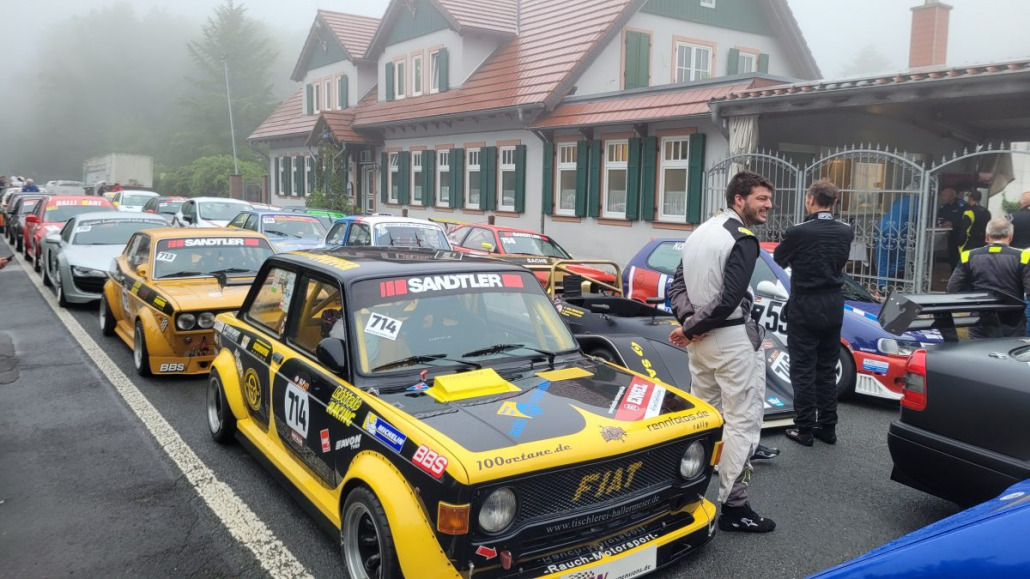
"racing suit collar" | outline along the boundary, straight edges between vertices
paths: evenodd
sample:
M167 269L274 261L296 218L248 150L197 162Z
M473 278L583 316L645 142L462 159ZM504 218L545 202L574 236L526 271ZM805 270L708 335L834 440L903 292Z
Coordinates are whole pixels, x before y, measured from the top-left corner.
M813 213L812 213L805 217L804 221L809 221L815 219L833 219L832 213L828 211L818 211Z

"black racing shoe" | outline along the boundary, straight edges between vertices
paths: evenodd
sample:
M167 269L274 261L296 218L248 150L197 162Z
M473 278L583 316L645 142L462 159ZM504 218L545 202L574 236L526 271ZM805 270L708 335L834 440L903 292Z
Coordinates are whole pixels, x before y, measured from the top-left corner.
M759 444L751 458L753 460L760 460L771 459L779 455L781 451L775 447L769 447Z
M828 444L832 445L836 443L837 439L834 428L817 428L812 431L812 436Z
M814 442L813 434L809 431L802 431L798 428L790 428L785 430L786 437L804 446L810 447L813 446Z
M722 506L722 512L718 520L718 525L721 531L738 532L764 533L774 531L776 524L770 519L761 517L751 509L749 503L745 503L742 507L730 507L724 504Z

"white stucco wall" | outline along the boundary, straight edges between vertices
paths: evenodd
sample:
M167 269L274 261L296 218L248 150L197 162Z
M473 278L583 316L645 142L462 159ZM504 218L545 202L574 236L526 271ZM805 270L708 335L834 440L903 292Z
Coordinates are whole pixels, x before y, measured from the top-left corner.
M681 37L715 43L713 77L726 76L728 55L730 48L743 48L756 50L769 55L769 74L795 78L799 73L795 64L790 61L779 40L773 37L717 27L644 13L636 13L624 28L652 34L650 81L651 86L670 84L674 81L674 37ZM622 90L622 70L623 34L614 37L577 81L577 96L610 92Z
M385 64L389 62L393 62L402 56L406 56L406 74L408 79L406 85L411 85L411 66L410 62L412 54L420 51L423 55L424 94L428 94L429 78L429 50L437 47L446 46L448 53L449 63L448 86L452 88L458 87L464 79L462 75L464 54L464 43L461 37L453 30L447 29L434 32L385 47L384 51L379 55L376 71L378 82L378 98L380 102L386 100ZM411 95L411 86L406 86L407 95Z
M462 83L477 70L498 47L499 43L495 38L491 38L472 36L463 37L463 48L460 63L460 78L458 82Z

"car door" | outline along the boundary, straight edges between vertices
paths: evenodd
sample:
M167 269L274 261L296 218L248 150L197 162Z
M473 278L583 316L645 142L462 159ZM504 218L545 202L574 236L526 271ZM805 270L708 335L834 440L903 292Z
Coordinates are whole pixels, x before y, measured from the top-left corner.
M347 227L350 222L341 222L333 225L326 236L325 240L325 244L331 247L334 246L343 246L346 238Z
M755 294L755 300L752 309L752 317L758 320L767 330L776 334L781 340L786 341L787 323L782 311L787 302L782 296L758 291L759 284L764 281L772 283L782 290L783 284L779 282L778 278L766 259L767 253L763 251L756 263L749 285Z
M329 415L328 408L333 396L340 384L335 376L322 368L314 354L318 345L326 337L345 335L342 296L338 282L328 277L303 271L298 278L297 291L286 317L284 341L273 343L272 364L272 407L275 418L276 434L295 459L317 475L327 485L334 488L338 483L334 458L334 441L346 439L347 424Z
M141 308L147 307L146 302L140 297L140 290L146 283L146 278L139 273L138 268L144 265L152 272L152 267L150 259L151 237L147 234L141 233L133 252L128 255L126 260L127 270L122 289L123 304L126 314L126 322L131 328L137 315Z
M246 224L247 219L250 214L246 213L241 213L231 221L230 221L227 227L232 228L244 228Z

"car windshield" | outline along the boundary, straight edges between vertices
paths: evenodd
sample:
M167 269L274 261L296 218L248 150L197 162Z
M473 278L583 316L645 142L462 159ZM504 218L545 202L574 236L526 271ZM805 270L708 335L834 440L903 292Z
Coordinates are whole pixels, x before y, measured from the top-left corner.
M534 233L502 231L498 233L505 253L535 255L563 259L567 259L571 257L567 252L551 239Z
M20 215L26 214L32 212L41 199L27 199L23 201L19 210Z
M309 239L313 238L322 239L326 233L325 229L316 217L299 214L292 215L265 215L261 217L262 233L272 237L280 237Z
M234 202L205 201L197 203L200 218L211 220L218 220L227 221L232 219L237 216L240 212L251 209L249 204Z
M164 239L157 242L154 257L154 278L197 277L210 276L215 272L245 273L257 271L267 257L274 253L266 239L251 237L197 237L199 238Z
M158 203L157 212L161 214L174 214L178 211L181 206L183 202L181 201L163 201Z
M382 223L375 225L375 246L382 246L422 247L424 248L451 249L442 229L433 225L417 223Z
M658 244L648 257L646 262L648 267L655 270L672 276L682 260L682 249L685 242L677 242L669 241Z
M98 199L90 200L78 200L74 201L58 200L55 206L47 208L43 221L48 222L66 222L72 217L84 213L98 211L100 207L105 207L110 208L110 204Z
M842 296L845 300L868 303L880 303L871 293L859 284L855 279L844 273L843 278ZM783 268L787 275L791 276L791 267Z
M133 233L147 229L166 226L166 223L153 220L117 219L100 220L90 220L79 222L75 225L74 233L70 243L74 245L125 245Z
M144 206L154 195L123 193L121 199L121 204L131 206Z
M450 365L474 366L517 356L540 355L537 351L562 352L577 349L577 343L530 272L505 273L463 273L409 277L358 282L352 287L351 334L356 337L352 346L361 374L375 374L413 367L444 367Z

